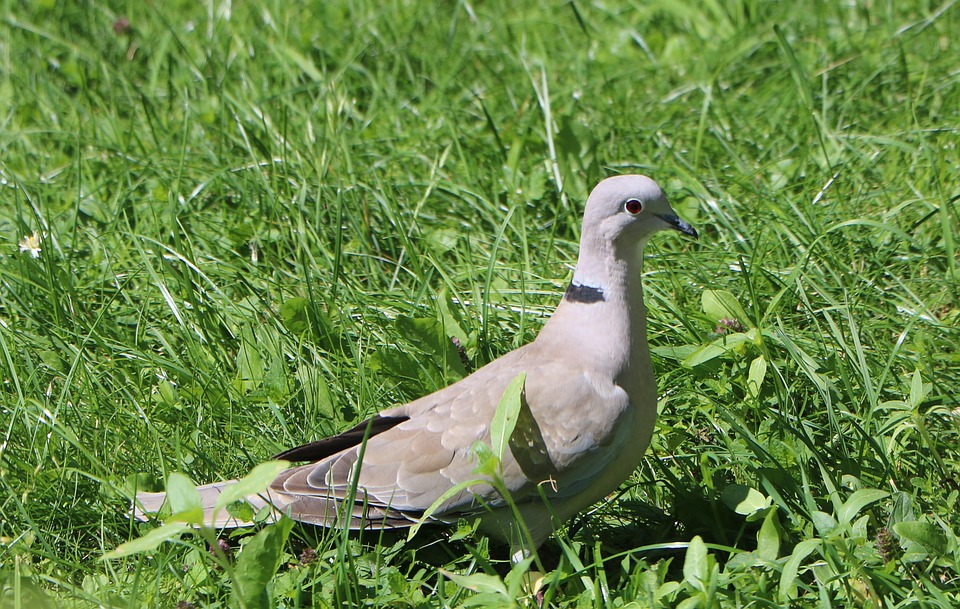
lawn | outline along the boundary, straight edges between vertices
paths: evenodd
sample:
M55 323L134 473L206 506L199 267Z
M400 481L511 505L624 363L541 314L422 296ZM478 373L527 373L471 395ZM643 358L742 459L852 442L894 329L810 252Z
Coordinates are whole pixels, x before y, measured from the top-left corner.
M3 609L393 606L720 607L950 607L960 605L960 68L960 8L956 2L544 1L121 2L5 1L0 11L0 604ZM573 270L585 196L598 180L617 173L646 173L661 183L679 214L701 232L699 242L659 234L647 249L644 278L661 413L645 463L617 493L571 522L542 548L536 562L517 564L467 524L417 534L353 535L283 522L231 535L189 531L141 551L104 556L158 527L128 519L131 489L160 489L175 471L198 483L238 477L284 448L344 430L378 410L426 394L532 339L560 298Z

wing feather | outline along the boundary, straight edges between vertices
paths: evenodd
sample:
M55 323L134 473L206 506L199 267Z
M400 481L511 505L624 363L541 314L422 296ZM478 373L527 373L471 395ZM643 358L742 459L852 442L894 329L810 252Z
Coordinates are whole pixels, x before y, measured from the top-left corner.
M599 383L589 373L554 358L535 357L528 348L518 349L452 386L408 404L385 411L370 424L377 432L363 446L363 461L357 481L357 500L350 510L350 526L408 526L454 485L478 480L475 443L490 442L490 424L507 384L520 372L527 372L525 409L501 465L503 481L516 502L537 494L536 485L549 481L548 492L560 501L582 492L621 448L616 438L630 411L625 392L611 383ZM338 511L334 508L348 496L361 447L359 442L310 464L298 467L279 477L270 490L287 495L289 510L302 520L327 522ZM483 504L497 508L505 503L490 483L481 482L447 500L434 515L444 520L476 512ZM346 432L362 440L363 423Z

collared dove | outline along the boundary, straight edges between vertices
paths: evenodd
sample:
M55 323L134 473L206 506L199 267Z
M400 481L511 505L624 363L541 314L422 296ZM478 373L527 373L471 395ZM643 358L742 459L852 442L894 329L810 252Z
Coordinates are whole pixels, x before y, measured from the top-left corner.
M642 250L650 236L663 229L675 229L696 239L698 232L674 213L659 186L647 176L624 175L604 179L590 194L585 209L578 262L572 280L556 310L534 341L505 355L450 386L409 403L386 410L342 434L285 451L276 459L311 462L281 472L263 495L247 499L257 508L268 505L298 521L328 526L402 528L417 524L432 505L430 519L443 522L479 517L481 528L522 551L539 546L553 530L555 516L561 523L616 489L638 466L650 440L657 410L657 389L648 348L641 278ZM509 383L525 373L525 401L509 446L501 458L502 481L516 507L516 512L490 483L467 484L477 479L477 443L491 444L491 422ZM212 514L216 497L231 481L199 487L212 526L239 526L228 513ZM139 493L136 517L160 510L164 493ZM527 527L525 536L518 532L517 515Z

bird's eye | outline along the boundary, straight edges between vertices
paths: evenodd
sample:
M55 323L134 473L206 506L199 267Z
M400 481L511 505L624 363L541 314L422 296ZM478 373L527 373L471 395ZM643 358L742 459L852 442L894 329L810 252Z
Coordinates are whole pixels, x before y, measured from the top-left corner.
M624 203L624 209L629 213L633 215L639 214L643 209L643 204L639 200L631 198Z

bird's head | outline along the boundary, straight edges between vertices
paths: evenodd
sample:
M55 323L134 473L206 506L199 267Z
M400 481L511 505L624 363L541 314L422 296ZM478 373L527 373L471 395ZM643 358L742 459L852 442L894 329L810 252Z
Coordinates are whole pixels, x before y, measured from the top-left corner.
M644 243L653 233L666 229L674 229L694 238L698 237L697 231L674 212L660 187L650 178L640 175L619 175L602 180L593 190L586 203L583 226L583 237L589 236L612 243L616 249Z

